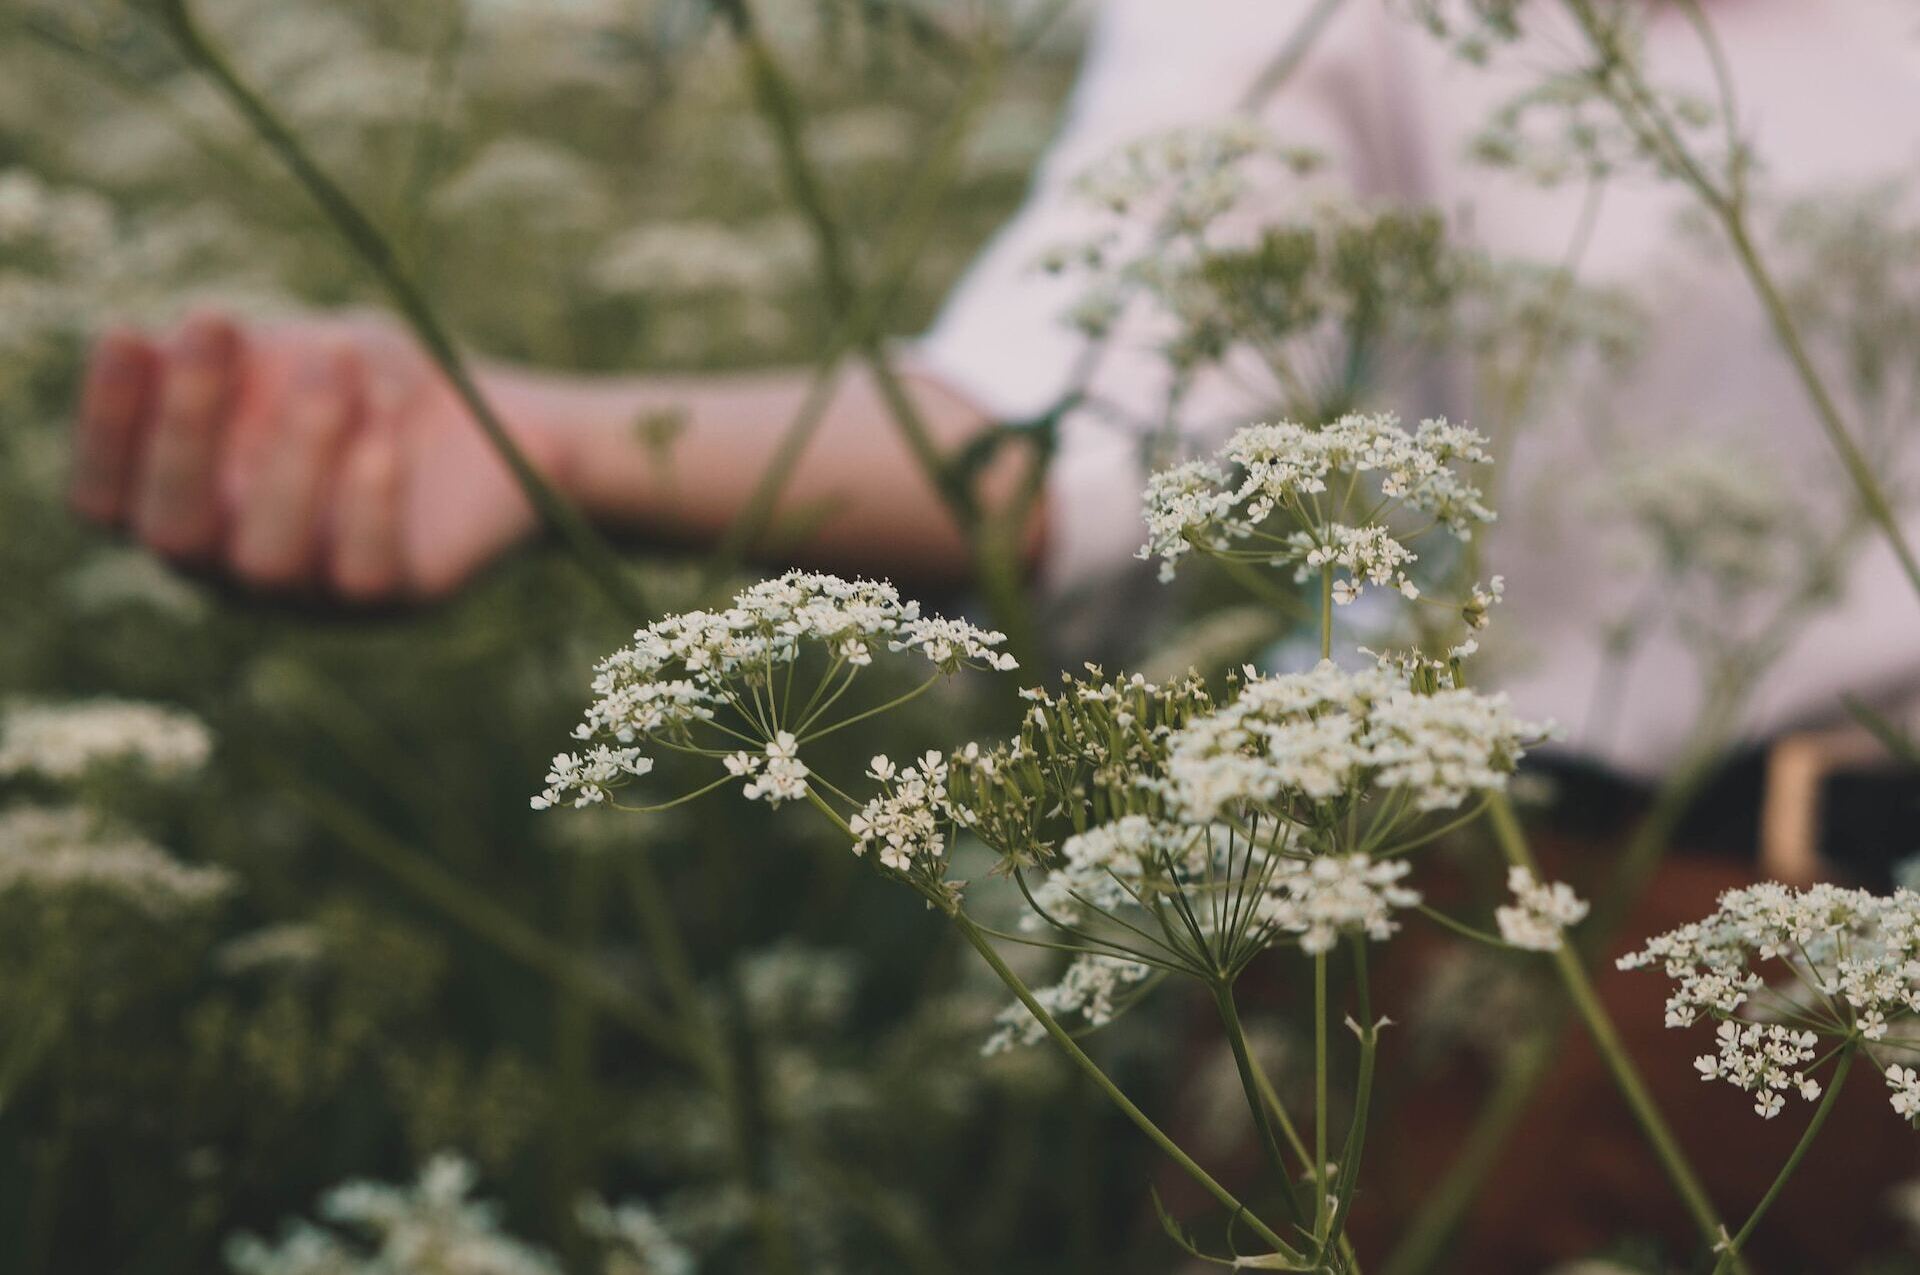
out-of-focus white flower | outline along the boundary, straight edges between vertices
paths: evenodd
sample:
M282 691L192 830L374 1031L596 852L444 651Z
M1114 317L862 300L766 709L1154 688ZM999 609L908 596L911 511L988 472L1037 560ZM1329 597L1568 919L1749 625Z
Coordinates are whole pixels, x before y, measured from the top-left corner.
M211 752L212 738L204 724L187 712L147 703L110 698L62 703L15 703L0 713L0 776L31 774L58 781L76 780L95 767L110 764L134 764L159 777L176 777L198 771Z
M319 1212L340 1232L299 1221L287 1228L277 1245L246 1234L227 1244L227 1262L240 1275L560 1275L562 1267L553 1257L501 1232L497 1208L469 1198L476 1177L470 1164L455 1156L442 1154L429 1161L411 1187L364 1181L345 1182L324 1195Z
M696 1264L691 1252L673 1238L654 1211L637 1202L608 1203L594 1196L582 1202L577 1212L583 1233L603 1246L603 1275L694 1275Z
M1496 908L1496 921L1501 937L1514 946L1534 951L1556 951L1562 946L1564 931L1586 917L1590 905L1577 897L1570 886L1562 882L1540 882L1528 868L1514 865L1508 873L1508 886L1515 896L1515 904Z
M221 868L186 865L146 838L103 821L95 812L83 808L25 806L0 812L0 897L10 893L57 894L84 892L106 895L155 918L166 919L202 908L224 897L234 886L233 876Z
M1056 1019L1078 1015L1090 1028L1110 1023L1116 1011L1115 999L1128 988L1141 982L1153 972L1148 965L1104 954L1083 954L1071 960L1058 984L1033 990L1034 999ZM997 1015L998 1030L984 1043L982 1052L987 1055L999 1054L1019 1044L1033 1044L1045 1038L1046 1030L1023 1003L1015 1002Z

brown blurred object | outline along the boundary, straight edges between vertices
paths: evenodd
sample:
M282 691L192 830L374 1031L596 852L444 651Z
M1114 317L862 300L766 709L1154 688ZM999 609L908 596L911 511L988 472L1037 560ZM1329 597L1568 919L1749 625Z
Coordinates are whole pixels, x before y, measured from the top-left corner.
M1675 1257L1698 1248L1692 1226L1582 1028L1566 1031L1554 1066L1497 1164L1446 1269L1482 1272L1535 1272L1628 1235L1655 1235ZM1727 1085L1702 1082L1692 1060L1711 1049L1711 1027L1665 1028L1664 1005L1671 983L1656 971L1619 972L1612 959L1656 934L1708 914L1721 891L1754 881L1752 870L1723 860L1676 857L1664 863L1594 976L1596 990L1728 1226L1737 1229L1771 1182L1803 1131L1812 1106L1797 1103L1770 1122L1755 1115L1750 1098ZM1753 1270L1778 1274L1839 1271L1849 1259L1898 1244L1901 1228L1888 1207L1888 1189L1920 1168L1911 1131L1888 1107L1885 1087L1871 1070L1861 1069L1842 1095L1821 1135L1748 1247ZM1421 1136L1375 1143L1368 1216L1355 1215L1363 1253L1383 1258L1401 1221L1416 1208L1427 1183L1444 1173L1489 1082L1485 1068L1455 1068L1406 1105L1423 1114Z
M1653 1239L1679 1270L1700 1250L1697 1234L1581 1026L1569 1017L1548 1075L1518 1124L1438 1271L1493 1275L1532 1275L1624 1240ZM1692 1059L1712 1049L1710 1024L1679 1031L1664 1027L1664 1004L1671 983L1657 971L1619 972L1612 960L1650 936L1707 915L1723 890L1753 882L1753 870L1732 860L1675 856L1664 863L1593 976L1596 990L1729 1228L1737 1229L1767 1188L1802 1133L1813 1108L1796 1100L1774 1121L1760 1119L1746 1094L1700 1080ZM1885 1086L1870 1067L1855 1073L1809 1155L1747 1248L1755 1275L1807 1275L1846 1271L1853 1259L1899 1246L1903 1227L1889 1207L1890 1188L1920 1171L1913 1132L1889 1109ZM1430 1190L1448 1172L1497 1077L1489 1057L1455 1048L1397 1094L1373 1124L1351 1228L1362 1266L1372 1272L1389 1256ZM1425 967L1457 940L1416 919L1377 954L1374 1003L1401 1025L1409 1021ZM1299 990L1276 985L1277 963L1250 972L1239 990L1249 1007L1291 998ZM1399 1025L1383 1036L1380 1074L1386 1084L1413 1065L1408 1030ZM1584 883L1575 865L1608 861L1567 844L1546 845L1543 870ZM1230 1185L1252 1185L1261 1171L1251 1139L1219 1170ZM1206 1208L1177 1187L1171 1193L1197 1217ZM1335 1067L1345 1067L1350 1042L1340 1037ZM1294 1112L1306 1134L1311 1113Z

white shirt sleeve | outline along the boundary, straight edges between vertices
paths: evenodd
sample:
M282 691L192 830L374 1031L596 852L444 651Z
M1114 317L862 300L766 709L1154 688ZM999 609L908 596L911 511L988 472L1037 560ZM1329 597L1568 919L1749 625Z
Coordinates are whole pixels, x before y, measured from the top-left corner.
M1106 224L1098 210L1075 196L1072 185L1087 169L1130 142L1188 125L1215 124L1228 116L1313 9L1312 0L1112 0L1101 8L1061 131L1040 166L1022 209L998 234L953 293L915 353L918 365L1002 420L1031 419L1056 405L1068 389L1086 339L1064 320L1085 281L1045 272L1037 264L1050 249L1091 235ZM1368 170L1368 161L1400 148L1372 144L1394 132L1398 105L1382 96L1379 16L1372 5L1347 5L1321 30L1308 57L1270 103L1262 121L1284 145L1315 150L1328 159L1332 179L1351 189L1387 185L1403 174ZM1142 478L1133 439L1080 414L1061 423L1058 454L1049 478L1050 537L1042 584L1052 594L1124 568L1141 539L1137 497ZM1151 350L1117 340L1101 359L1102 386L1116 400L1151 403L1161 370Z

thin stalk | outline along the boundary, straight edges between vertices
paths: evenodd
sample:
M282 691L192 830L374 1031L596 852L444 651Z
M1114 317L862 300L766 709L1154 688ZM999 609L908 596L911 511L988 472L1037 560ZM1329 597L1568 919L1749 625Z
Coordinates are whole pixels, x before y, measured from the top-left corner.
M1380 1024L1373 1019L1367 958L1367 937L1355 933L1351 939L1354 963L1356 1001L1359 1017L1360 1054L1358 1059L1352 1122L1341 1152L1340 1164L1333 1191L1332 1233L1322 1243L1321 1254L1345 1238L1345 1229L1353 1196L1357 1187L1368 1127Z
M1714 1268L1714 1275L1720 1275L1740 1260L1741 1250L1801 1163L1831 1112L1852 1065L1854 1050L1850 1047L1843 1047L1827 1090L1803 1134L1776 1177L1739 1232L1725 1243L1724 1251Z
M584 963L572 952L530 926L513 913L386 831L346 802L273 763L262 764L268 777L343 845L407 887L418 899L507 957L590 999L596 1008L669 1057L698 1067L701 1056L672 1024L614 980Z
M771 133L784 184L814 236L823 288L830 312L840 320L848 315L858 294L842 231L830 207L806 151L800 100L757 26L746 0L718 0L718 6L743 56L755 102ZM961 527L970 530L979 516L972 495L947 461L894 370L881 343L870 334L857 344L904 441Z
M942 906L948 918L1061 1049L1151 1141L1221 1204L1288 1260L1300 1261L1300 1254L1285 1242L1172 1140L1118 1088L1033 995L1016 973L1006 964L980 927L956 907ZM845 819L809 785L806 799L843 834L854 836ZM938 902L929 894L928 902Z
M312 158L300 139L253 87L245 82L201 30L188 0L158 0L157 8L174 43L189 63L201 69L307 192L346 243L379 280L403 318L443 374L544 523L565 541L585 572L617 608L636 617L647 614L644 598L609 546L574 507L547 483L510 437L507 428L482 391L447 328L390 243L352 197Z
M1314 1003L1315 1175L1320 1188L1316 1190L1315 1234L1323 1240L1329 1232L1329 1194L1326 1189L1327 1181L1329 1104L1328 1100L1327 979L1327 962L1324 952L1314 956Z
M1729 190L1721 190L1706 173L1662 114L1632 60L1623 55L1589 0L1566 0L1566 6L1599 57L1621 72L1630 101L1610 97L1627 126L1670 155L1682 179L1718 222L1808 397L1821 428L1860 495L1865 510L1890 545L1916 596L1920 598L1920 564L1869 462L1853 438L1833 396L1807 350L1798 325L1753 242L1737 166ZM1696 8L1693 12L1718 75L1725 76L1710 29ZM1732 95L1729 81L1720 80L1723 98ZM1730 163L1741 165L1740 151L1735 148Z
M1300 1261L1302 1256L1189 1156L1119 1089L1037 1000L1016 973L1009 968L986 937L965 914L956 910L948 914L954 925L1074 1063L1155 1145L1222 1205L1289 1261Z
M806 396L786 428L741 511L723 533L713 555L712 577L723 577L746 555L766 532L787 480L823 420L846 355L877 340L914 267L943 206L943 196L952 184L966 123L976 116L998 78L996 62L988 58L978 64L893 219L894 233L880 251L879 283L856 296L826 344Z
M1332 609L1333 569L1331 565L1323 566L1321 573L1320 604L1320 655L1322 659L1330 659L1332 646Z
M1261 1096L1261 1085L1256 1078L1257 1066L1251 1055L1229 982L1222 979L1213 982L1211 988L1259 1138L1272 1170L1277 1176L1286 1207L1296 1222L1301 1221L1292 1189L1292 1178L1285 1161L1271 1117Z
M1711 1201L1624 1046L1611 1019L1595 994L1575 945L1563 942L1552 956L1568 996L1648 1142L1707 1245L1712 1249L1720 1244L1727 1233ZM1498 843L1509 863L1537 872L1537 866L1513 809L1504 794L1496 794L1489 806L1490 820Z

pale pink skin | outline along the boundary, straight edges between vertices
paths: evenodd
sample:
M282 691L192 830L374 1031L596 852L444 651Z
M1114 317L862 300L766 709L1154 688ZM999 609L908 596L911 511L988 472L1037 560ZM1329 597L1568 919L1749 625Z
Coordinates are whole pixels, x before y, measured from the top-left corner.
M354 604L443 598L538 527L533 510L452 389L409 337L386 319L340 315L245 326L224 315L201 311L159 338L118 326L100 335L89 362L75 426L72 504L84 518L122 528L170 561L224 573L254 590L321 594ZM489 364L478 373L484 390L535 469L597 521L689 544L711 540L739 512L809 385L806 371L681 378L564 378ZM967 570L967 548L866 378L849 374L836 388L816 437L792 477L778 512L805 517L811 531L781 555L836 569L955 579ZM986 424L983 414L934 381L909 375L907 384L932 433L944 448L961 445ZM642 415L665 408L686 413L687 425L666 463L633 426ZM1019 477L1004 463L985 476L981 496L992 507ZM1024 534L1029 555L1038 554L1040 519Z

